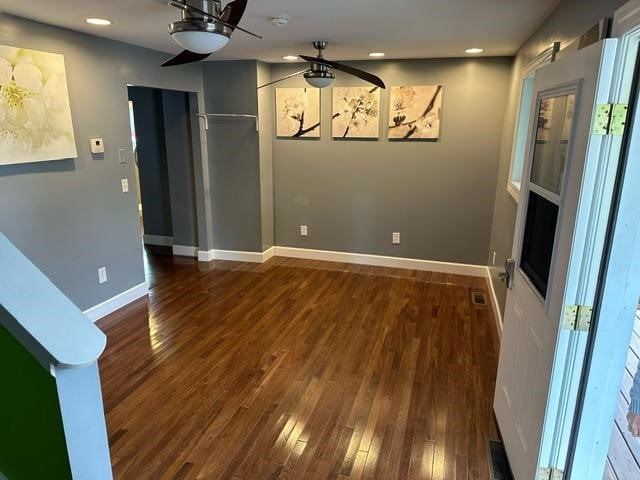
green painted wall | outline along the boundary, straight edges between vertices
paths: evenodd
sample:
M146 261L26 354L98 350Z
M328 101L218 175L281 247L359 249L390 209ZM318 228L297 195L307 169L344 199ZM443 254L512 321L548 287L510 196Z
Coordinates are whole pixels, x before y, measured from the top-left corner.
M9 480L64 480L71 479L70 469L56 387L55 380L38 362L4 327L0 326L0 479L3 475ZM9 316L8 312L0 306L0 317Z

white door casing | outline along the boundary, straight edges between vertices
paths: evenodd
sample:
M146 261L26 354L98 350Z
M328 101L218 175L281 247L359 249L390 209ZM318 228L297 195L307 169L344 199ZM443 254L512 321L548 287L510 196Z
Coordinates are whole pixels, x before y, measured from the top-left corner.
M513 257L516 263L512 287L507 296L494 408L514 475L519 480L536 479L542 450L549 451L549 445L557 440L558 433L555 428L561 396L568 394L560 388L564 376L565 351L557 352L561 315L564 304L584 304L586 292L580 288L580 266L589 242L585 241L589 225L593 180L589 167L598 163L602 139L591 135L592 120L596 103L603 102L608 98L616 40L607 40L565 56L553 64L543 67L536 72L534 102L530 123L530 132L513 245ZM534 184L531 180L538 129L538 115L542 102L551 99L565 99L571 95L575 95L575 101L571 132L567 132L568 143L564 173L560 178L559 192ZM546 294L540 292L521 267L523 241L531 192L559 207Z

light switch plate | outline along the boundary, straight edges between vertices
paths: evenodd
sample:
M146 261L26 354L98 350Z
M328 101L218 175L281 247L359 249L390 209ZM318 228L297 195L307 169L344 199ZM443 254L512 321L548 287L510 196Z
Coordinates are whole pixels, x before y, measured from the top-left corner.
M97 154L104 153L104 142L102 138L92 138L94 139L90 139L90 143L91 153L93 154Z
M128 179L123 179L121 180L122 192L125 193L129 192L129 184Z
M304 237L307 237L308 235L308 226L304 225L301 225L300 228L300 235Z
M398 232L394 232L392 235L392 243L395 245L399 245L400 243L400 233Z
M126 151L125 149L119 149L118 153L119 155L119 163L121 164L125 164L127 160L127 156Z
M107 282L107 276L106 267L102 267L98 269L98 271L99 283L102 284Z

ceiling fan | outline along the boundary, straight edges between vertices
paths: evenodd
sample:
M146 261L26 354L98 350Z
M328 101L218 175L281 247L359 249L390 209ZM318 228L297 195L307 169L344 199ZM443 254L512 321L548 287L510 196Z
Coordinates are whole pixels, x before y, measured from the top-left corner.
M299 75L304 75L305 80L314 87L319 88L324 88L330 85L336 77L332 69L341 71L359 78L376 86L385 89L386 87L382 79L377 76L362 70L337 62L325 59L323 53L328 44L326 41L315 41L313 44L314 48L318 50L318 55L314 57L303 55L298 56L310 63L309 68L292 74L285 77L260 86L257 88L263 88Z
M213 53L224 47L229 41L231 34L237 29L258 38L262 37L238 26L244 14L248 0L236 0L229 2L223 9L221 0L155 0L161 3L178 8L182 13L182 19L169 25L168 30L175 42L185 49L184 51L162 64L163 67L179 65L203 60Z

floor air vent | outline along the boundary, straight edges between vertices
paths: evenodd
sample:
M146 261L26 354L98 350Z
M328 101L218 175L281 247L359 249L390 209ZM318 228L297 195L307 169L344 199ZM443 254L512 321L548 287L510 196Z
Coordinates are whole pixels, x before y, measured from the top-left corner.
M475 305L487 305L487 302L486 297L484 293L480 291L474 291L472 292L471 293L472 303Z
M491 469L491 480L513 480L505 449L504 448L502 443L497 441L489 440L489 456L490 454L489 462Z

